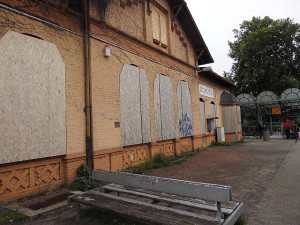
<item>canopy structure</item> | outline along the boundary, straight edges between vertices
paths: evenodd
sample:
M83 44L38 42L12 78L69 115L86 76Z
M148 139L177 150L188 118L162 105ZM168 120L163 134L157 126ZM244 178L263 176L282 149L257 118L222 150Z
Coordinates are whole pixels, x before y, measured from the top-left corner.
M280 97L274 93L270 91L264 91L257 95L256 97L246 93L241 94L236 97L238 103L241 107L242 121L242 126L243 130L255 129L259 123L263 123L271 132L271 134L274 133L283 134L283 123L286 118L290 119L292 124L292 130L294 129L296 121L300 122L300 90L296 88L290 88L281 93Z

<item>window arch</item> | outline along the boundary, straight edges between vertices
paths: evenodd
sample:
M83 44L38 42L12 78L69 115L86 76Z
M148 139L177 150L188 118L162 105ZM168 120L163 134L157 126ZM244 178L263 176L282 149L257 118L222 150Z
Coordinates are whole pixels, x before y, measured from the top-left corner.
M206 130L206 123L205 108L205 103L203 99L201 97L200 100L200 114L201 128L201 132L202 134L206 134L207 133Z
M38 36L28 33L21 33L23 34L37 39L44 40Z

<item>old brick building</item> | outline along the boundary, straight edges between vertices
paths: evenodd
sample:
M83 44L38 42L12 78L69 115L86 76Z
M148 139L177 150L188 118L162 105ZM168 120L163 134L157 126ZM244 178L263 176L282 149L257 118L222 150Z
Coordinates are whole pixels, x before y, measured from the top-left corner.
M141 163L159 151L169 155L207 146L215 140L214 127L225 126L227 142L240 140L238 106L233 102L222 103L221 98L233 85L211 71L198 72L198 66L214 62L190 13L187 6L183 0L43 0L3 0L0 4L0 123L1 138L0 143L0 201L10 200L56 186L73 179L77 166L86 163L94 168L117 170ZM211 121L212 131L208 130L207 121Z

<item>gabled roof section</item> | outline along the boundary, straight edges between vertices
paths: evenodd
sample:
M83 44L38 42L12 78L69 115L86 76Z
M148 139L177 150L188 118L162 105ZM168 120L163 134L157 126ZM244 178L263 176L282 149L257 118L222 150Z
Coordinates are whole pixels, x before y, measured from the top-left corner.
M237 86L236 85L228 80L221 76L215 72L209 67L199 67L198 70L198 74L199 76L203 76L215 82L217 82L223 86L225 86L229 88L233 88Z
M198 64L201 65L207 64L209 63L213 63L214 61L208 49L198 28L195 22L185 1L183 0L168 0L173 10L173 14L176 15L177 10L178 11L177 15L177 19L180 23L186 34L189 40L193 46L196 52L196 54L198 58Z

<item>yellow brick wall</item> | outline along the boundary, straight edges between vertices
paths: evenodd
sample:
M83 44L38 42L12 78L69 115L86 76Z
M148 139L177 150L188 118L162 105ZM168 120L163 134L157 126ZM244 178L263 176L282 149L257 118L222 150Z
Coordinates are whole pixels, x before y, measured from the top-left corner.
M187 40L188 56L185 61L176 49L168 49L167 52L172 53L173 57L170 57L142 44L109 29L92 24L91 28L92 34L95 38L91 38L91 83L94 145L93 157L96 168L119 170L142 162L159 152L171 155L184 151L208 146L215 138L208 135L203 136L200 131L201 127L199 107L199 83L202 82L213 87L217 97L213 100L218 108L220 118L218 125L222 125L222 111L218 104L223 88L204 79L198 77L194 65L193 54L190 44ZM66 68L66 105L67 155L63 158L50 159L2 166L0 170L0 181L19 170L29 171L41 164L46 165L59 165L59 177L54 183L49 180L49 184L31 188L26 186L26 191L21 191L26 195L48 187L53 187L64 181L70 181L74 178L77 167L85 162L85 117L84 108L85 104L84 86L83 37L63 31L33 20L23 16L0 9L0 39L8 30L35 35L56 45L64 61ZM121 122L120 101L120 73L124 64L134 64L144 69L148 77L150 101L150 122L152 143L123 148L121 142L121 128L114 128L114 122ZM154 78L159 73L165 74L171 78L173 93L176 127L176 140L156 142L154 99ZM179 139L178 120L177 86L180 79L188 82L191 93L194 137ZM61 15L58 10L45 10L43 4L26 8L21 8L33 12L37 15L48 19L76 32L81 32L80 22L77 18ZM103 57L103 49L106 44L103 40L119 45L141 55L137 55L114 46L109 46L112 55L108 58ZM144 27L145 27L146 41L149 45L155 46L149 37L150 17L146 15ZM7 192L3 185L0 185L0 201L13 198L13 194ZM170 41L171 45L177 44L178 34L174 31L170 31ZM211 99L205 98L207 117L210 112L210 103ZM170 11L167 0L158 0L158 3ZM5 0L5 3L20 6L21 2L16 0L11 1ZM174 59L174 56L189 63L190 65ZM142 39L141 34L137 34L135 38ZM182 28L177 26L183 36ZM120 29L124 31L123 27L122 23ZM141 6L145 13L146 8ZM157 60L158 64L150 59ZM133 35L132 30L128 33Z
M202 137L201 131L200 112L199 108L200 106L199 100L201 97L205 100L206 108L206 117L211 116L211 111L210 102L214 101L217 108L217 113L220 118L216 124L223 125L222 118L222 110L219 104L220 96L226 88L211 86L214 90L215 98L211 99L200 95L199 90L199 83L203 83L211 85L204 80L199 80L196 74L196 70L177 61L156 53L150 49L135 46L135 43L120 35L115 34L113 39L108 36L109 30L100 32L94 27L93 37L91 40L92 96L93 102L93 110L94 158L95 168L102 168L120 170L137 163L134 159L129 163L126 164L125 155L131 155L132 147L136 151L141 146L126 147L122 147L121 127L116 129L113 122L121 122L120 93L120 74L124 64L134 64L146 71L149 84L150 106L150 122L152 143L145 149L147 157L151 157L156 153L161 151L170 154L180 153L180 152L209 146L211 142L216 141L213 134ZM174 118L176 126L176 140L156 142L155 114L154 107L154 82L155 78L158 73L165 74L171 78L171 82L173 89L174 111L175 111ZM188 82L191 93L192 103L193 129L194 135L198 138L179 138L178 118L177 87L179 80L184 80ZM107 58L103 56L103 47L108 46L111 52L111 56ZM142 55L138 55L120 48L114 44L121 45L126 42L126 48ZM162 65L142 56L150 58L166 64ZM169 64L172 68L165 66ZM111 45L105 42L110 41Z
M144 69L148 77L149 84L150 106L151 138L155 143L156 135L155 131L154 96L154 81L157 74L160 73L165 74L170 77L173 89L173 94L175 114L174 119L177 125L178 116L177 111L177 85L180 80L187 80L192 91L193 101L193 118L195 118L196 125L199 119L199 110L197 106L198 101L193 90L198 91L198 83L197 79L166 67L150 61L141 57L112 46L109 47L111 51L111 57L107 58L103 57L103 49L106 44L94 39L91 41L92 45L91 57L92 61L92 90L93 106L94 138L94 150L97 151L103 149L121 146L121 128L114 128L114 121L121 121L120 102L120 83L120 74L124 64L134 64ZM200 134L200 126L197 125L194 129L195 134ZM177 136L179 136L178 128L177 130Z
M48 42L55 44L61 55L65 64L66 76L66 117L67 139L67 152L70 153L85 151L85 117L83 109L84 109L84 83L83 50L83 38L79 36L55 29L36 21L34 21L26 17L1 9L0 8L1 21L0 38L9 30L15 31L21 33L26 33L37 36ZM79 26L74 23L73 26ZM63 20L64 16L60 19Z
M30 34L41 38L56 45L62 57L65 64L66 79L65 83L66 99L66 138L67 156L50 159L41 159L28 162L22 162L11 164L1 165L0 170L0 202L17 198L23 196L54 188L66 181L70 181L74 178L77 167L85 162L85 118L84 107L85 103L84 96L84 74L83 51L83 37L61 30L56 29L44 24L15 13L0 8L0 39L7 31L11 30L16 32ZM76 19L61 14L56 10L51 11L43 6L43 4L32 4L32 7L23 7L23 2L14 0L10 1L2 1L10 6L17 6L22 10L27 10L36 15L49 19L54 22L59 21L61 25L76 32L80 32L80 25Z
M164 52L168 53L181 60L191 65L195 66L195 56L193 48L191 44L183 30L178 20L176 18L175 25L175 29L171 29L171 19L172 15L170 6L167 0L158 0L154 3L150 3L150 7L153 11L158 5L167 11L166 18L167 16L167 24L168 48L163 48L162 46L158 45L153 42L153 34L152 25L151 12L149 12L148 6L146 1L136 1L136 4L119 4L123 1L111 1L108 5L105 15L105 22L110 26L152 46ZM92 9L92 17L99 20L99 14L96 13L94 9Z

